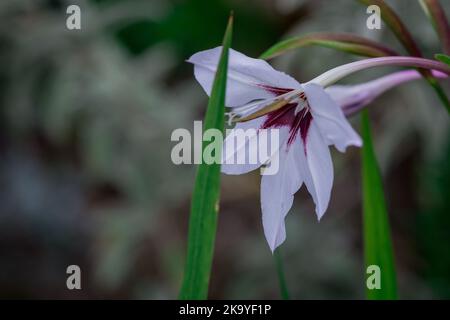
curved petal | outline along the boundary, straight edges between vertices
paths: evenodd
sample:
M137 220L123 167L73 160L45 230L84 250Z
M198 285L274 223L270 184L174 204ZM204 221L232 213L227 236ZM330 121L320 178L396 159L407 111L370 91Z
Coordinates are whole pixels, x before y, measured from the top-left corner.
M372 93L373 91L366 90L363 86L357 85L333 85L325 89L325 92L330 96L332 100L336 102L341 109L345 115L350 111L359 109L365 106L373 101L375 97Z
M266 117L261 117L253 120L236 124L234 128L230 130L224 141L222 151L222 162L221 171L226 174L233 175L237 175L247 173L258 168L262 165L268 162L286 140L289 133L288 127L269 129L261 129L262 125L266 121Z
M296 163L299 160L294 157L293 149L297 145L292 145L289 149L281 148L278 154L273 156L279 156L279 160L280 166L277 174L273 175L263 175L261 182L261 202L263 226L266 239L272 252L281 244L283 243L286 237L285 224L285 218L293 204L294 194L298 191L302 184L302 177Z
M329 94L334 101L340 106L346 116L352 115L370 103L380 95L396 86L416 79L420 79L421 77L420 73L415 70L405 70L392 73L376 79L363 83L355 85L333 85L326 88L325 92ZM435 78L447 78L447 75L438 71L433 70L432 73Z
M265 99L273 97L276 92L272 89L281 88L289 88L296 89L301 86L297 81L285 73L275 70L265 60L251 58L237 51L229 49L228 75L226 101L226 105L230 107L236 107L257 99ZM221 51L221 47L199 52L190 57L187 61L194 64L194 74L196 78L208 95L210 94L215 74Z
M325 212L328 206L330 198L333 181L333 166L329 149L322 136L314 119L311 123L306 139L306 148L304 148L302 139L295 139L299 142L301 146L295 148L294 156L297 160L301 175L308 190L312 197L316 207L316 213L319 220Z
M347 120L338 104L327 94L321 86L313 83L309 83L304 85L303 85L311 110L314 120L318 127L323 137L328 145L334 144L339 151L344 152L347 146L352 145L360 147L362 143L360 136L356 133Z
M258 130L261 126L263 122L263 118L258 118L251 121L239 123L234 127L226 137L223 144L222 153L222 162L221 171L226 174L235 175L243 174L259 168L262 164L259 158L251 164L249 160L251 155L253 156L258 154ZM238 159L244 159L245 163L238 163Z

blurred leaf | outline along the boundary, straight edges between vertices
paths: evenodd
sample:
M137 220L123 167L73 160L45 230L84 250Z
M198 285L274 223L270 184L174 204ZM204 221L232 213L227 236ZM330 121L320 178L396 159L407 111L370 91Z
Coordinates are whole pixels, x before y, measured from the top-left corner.
M436 53L435 58L438 60L450 66L450 56L443 54L437 54Z
M376 157L373 149L368 112L367 110L363 110L361 116L363 145L362 150L362 168L363 190L363 221L365 256L366 267L373 265L379 266L381 273L381 289L371 289L366 288L366 294L368 299L396 299L396 276L395 269L388 217L385 200L381 176Z
M211 267L213 257L215 237L216 233L220 191L220 164L210 164L203 163L199 165L196 177L192 199L189 226L188 245L185 272L182 287L179 295L180 299L206 299L208 294L208 290ZM231 15L228 24L223 41L223 47L206 112L204 126L204 130L215 128L224 131L224 113L228 60L228 51L231 46L233 18ZM203 142L202 151L208 144Z
M450 54L450 27L446 17L445 12L440 4L438 0L418 0L421 6L430 20L440 39L442 47L445 53Z
M380 7L381 13L381 17L385 23L389 26L392 31L405 48L412 56L423 57L422 53L407 28L398 16L389 5L386 4L384 0L357 0L366 5L376 5ZM450 112L450 102L446 94L436 79L432 76L430 71L421 69L419 69L420 73L425 77L427 81L434 90L444 106L449 114Z
M137 55L144 52L145 50L159 41L160 41L160 36L158 32L158 25L154 21L148 20L139 20L137 21L133 21L128 24L117 30L116 34L115 34L120 43L130 50L130 52Z
M169 47L172 52L178 59L180 70L186 71L189 67L184 62L185 57L189 56L196 52L217 46L223 36L223 27L220 22L226 20L232 8L235 12L235 19L234 26L241 31L233 36L233 46L237 49L244 49L249 53L257 53L279 39L286 27L281 15L274 15L269 13L264 6L255 6L247 2L231 3L227 0L208 1L202 0L177 1L137 0L132 6L125 0L103 0L112 4L99 7L102 12L108 10L121 18L112 23L106 24L107 28L125 48L135 55L142 55L158 47Z
M381 17L383 20L390 28L397 38L411 55L421 57L422 55L418 47L407 28L403 23L399 17L393 10L393 9L382 0L357 0L360 2L368 6L372 5L376 5L380 7L381 13Z
M398 55L395 51L376 42L356 35L341 33L314 33L306 35L292 38L280 42L274 45L263 53L260 57L262 59L270 59L285 53L288 51L299 48L312 45L318 45L358 55L370 57L376 57Z
M450 234L448 231L450 228L450 197L448 197L448 190L450 190L450 155L450 144L448 141L442 149L442 153L439 158L427 162L420 172L419 176L420 180L418 193L420 196L421 208L417 216L416 227L416 234L422 258L426 263L422 268L423 275L427 280L434 293L434 298L441 299L450 299L450 256L447 251L450 245Z
M443 89L435 78L431 76L427 76L426 78L427 82L431 85L434 90L449 114L450 114L450 102L447 95Z

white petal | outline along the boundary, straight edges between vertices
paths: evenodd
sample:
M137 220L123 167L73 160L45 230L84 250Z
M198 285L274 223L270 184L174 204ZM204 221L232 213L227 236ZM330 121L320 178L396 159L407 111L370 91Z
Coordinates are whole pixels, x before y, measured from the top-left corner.
M237 163L237 159L242 158L247 160L250 159L250 155L258 155L258 150L257 146L259 129L261 126L264 120L263 118L259 118L246 122L238 123L227 136L224 141L222 151L222 162L221 171L226 174L235 175L243 174L259 168L262 164L259 158L255 163L250 163L247 161L242 164ZM237 134L236 133L238 129L246 130L253 129L253 134L242 138L243 139L236 139Z
M275 70L265 60L251 58L230 48L229 52L228 73L226 100L226 105L230 107L239 106L254 100L271 98L274 94L269 91L264 89L259 85L266 85L274 87L298 89L300 85L297 81L285 73ZM194 64L194 74L196 78L208 95L210 94L222 47L212 49L199 52L190 57L189 62Z
M314 120L327 144L334 144L339 151L344 152L347 146L352 145L361 147L362 143L361 139L348 122L343 112L336 102L327 94L321 86L313 83L309 83L304 85L303 85L311 110Z
M296 147L294 156L297 160L300 169L301 175L308 190L312 197L316 207L316 213L320 221L328 206L330 198L333 181L333 166L330 154L329 148L320 133L314 118L311 122L306 139L306 147L305 149L302 139L297 139L301 145L300 147Z
M239 123L234 127L224 140L222 151L222 162L221 171L226 174L233 175L237 175L247 173L258 168L262 165L268 162L271 157L277 152L282 143L286 141L289 133L289 128L285 127L278 129L266 129L264 135L260 129L267 117L261 117L250 121ZM271 138L272 131L277 131L278 135ZM244 162L238 163L238 159L244 159ZM264 151L259 149L264 147ZM273 138L278 137L278 139Z
M333 85L326 88L325 91L342 109L351 105L366 105L372 101L373 101L373 97L370 91L359 85Z
M279 153L273 156L279 156L279 170L277 174L273 175L263 175L261 182L261 197L262 217L265 236L270 248L273 252L279 245L283 243L286 237L285 224L285 218L293 203L294 194L298 191L302 184L302 178L296 164L299 159L295 159L293 150L296 145L292 145L287 152L285 147L280 149Z

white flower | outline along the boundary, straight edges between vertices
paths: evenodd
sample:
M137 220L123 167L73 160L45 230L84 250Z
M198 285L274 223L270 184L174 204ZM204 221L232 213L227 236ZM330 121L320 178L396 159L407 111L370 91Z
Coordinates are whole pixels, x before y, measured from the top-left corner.
M438 63L424 59L407 57L392 57L368 59L335 68L302 85L288 75L272 68L266 61L249 57L230 48L226 97L226 106L231 108L230 119L238 122L234 129L256 129L251 137L233 149L233 154L225 157L235 156L246 158L247 152L252 153L259 151L248 147L256 146L249 141L257 138L263 130L258 129L279 129L279 147L254 164L232 164L222 163L222 172L229 174L243 174L273 161L275 156L279 161L279 171L273 175L263 175L261 182L261 203L264 232L267 241L272 251L285 241L286 235L284 220L293 203L294 195L304 183L313 199L318 220L322 217L329 204L334 175L329 146L334 145L340 152L344 152L348 146L362 146L361 139L348 122L337 100L351 113L372 101L375 96L391 87L395 79L399 83L408 78L417 78L418 74L387 78L381 91L380 83L371 83L366 86L338 87L330 87L326 92L322 86L327 86L350 73L374 66L389 65L408 65L434 67L447 73L449 69ZM194 54L188 61L193 64L195 77L209 96L222 47L218 47ZM224 142L223 150L229 150L229 144L235 146L229 135Z

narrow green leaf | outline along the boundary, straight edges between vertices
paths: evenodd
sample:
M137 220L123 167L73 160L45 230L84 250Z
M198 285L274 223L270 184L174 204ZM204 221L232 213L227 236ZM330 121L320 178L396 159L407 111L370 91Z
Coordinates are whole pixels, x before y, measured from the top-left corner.
M436 54L435 56L436 60L438 60L450 66L450 56L443 54Z
M405 25L400 18L388 4L383 0L358 0L359 2L368 6L371 5L376 5L380 7L381 15L382 20L388 25L394 34L404 47L408 51L410 55L418 57L423 57L422 53ZM417 70L423 75L429 84L434 90L449 114L450 112L450 101L445 92L434 77L432 75L430 71L422 69Z
M427 76L426 79L427 81L436 93L439 98L449 114L450 114L450 102L447 95L444 90L439 84L437 79L431 76Z
M207 299L211 268L213 257L219 207L220 187L220 164L209 164L203 163L198 166L191 203L191 208L189 224L187 253L184 276L179 298L182 299ZM224 132L224 111L228 62L228 53L231 43L232 35L233 17L231 14L223 41L223 47L206 112L204 126L204 130L214 128ZM208 143L203 142L202 150L204 150Z
M441 43L443 49L446 54L450 54L450 27L444 11L438 0L418 0L425 13L430 20L440 39Z
M314 33L301 36L295 37L282 41L276 44L263 53L260 57L262 59L270 59L285 53L288 51L299 48L312 45L317 45L334 49L358 55L370 57L376 57L398 55L395 51L374 41L355 35L343 33Z
M381 274L380 289L370 289L366 285L366 295L368 299L396 299L397 295L395 269L388 217L385 200L381 176L374 151L371 135L368 111L364 109L361 114L362 137L363 141L362 155L363 220L365 263L367 267L374 265L380 267Z

